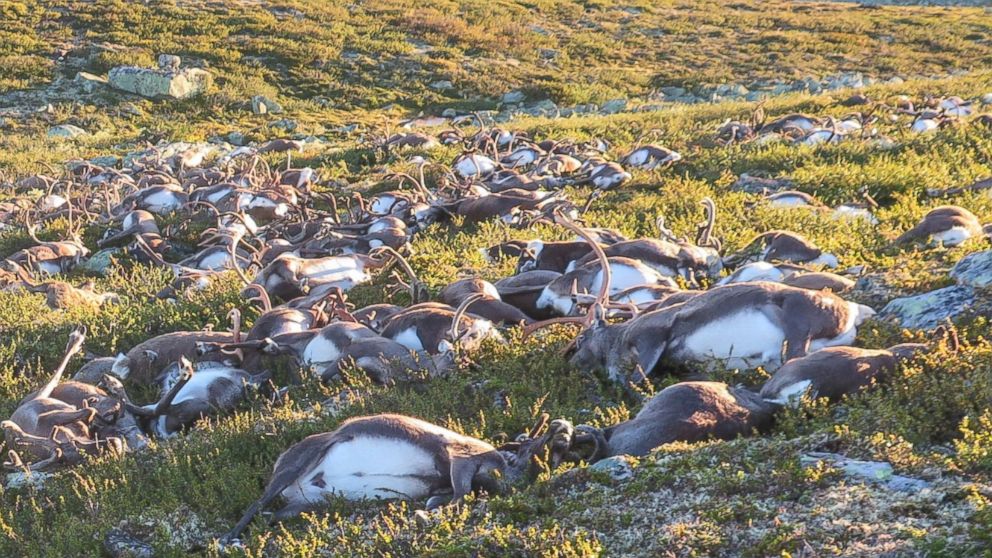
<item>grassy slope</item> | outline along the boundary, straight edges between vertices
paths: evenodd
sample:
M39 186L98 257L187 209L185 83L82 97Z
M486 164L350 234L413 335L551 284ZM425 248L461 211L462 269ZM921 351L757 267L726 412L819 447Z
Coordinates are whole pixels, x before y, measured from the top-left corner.
M768 438L664 448L638 465L635 479L620 484L584 469L545 475L536 485L511 496L476 501L421 525L403 505L332 505L336 518L308 517L268 532L257 523L247 543L248 555L466 555L480 548L485 555L773 555L813 548L824 554L877 555L884 551L952 556L990 552L992 477L992 354L985 317L966 317L961 325L966 347L959 355L939 354L901 370L888 385L829 409L817 404L784 416ZM17 55L46 52L53 41L82 34L83 21L102 39L147 49L126 54L147 59L160 49L209 60L223 78L210 98L176 105L143 103L144 116L114 117L119 101L98 95L79 106L59 105L55 115L18 120L1 141L0 164L15 174L38 169L37 163L125 150L138 138L194 139L237 128L271 136L263 118L247 116L237 105L247 94L277 90L292 116L311 132L338 122L376 121L378 104L398 99L437 106L456 102L422 87L435 79L450 79L492 97L516 83L535 83L560 96L566 70L593 61L607 97L642 92L650 80L674 84L691 77L667 51L706 62L706 80L778 63L771 75L832 72L851 67L816 50L822 41L787 31L816 21L823 40L851 39L841 22L862 21L865 42L881 29L905 39L892 49L952 49L964 68L987 62L987 42L943 29L988 30L992 17L977 11L861 11L848 6L756 11L757 3L670 11L665 3L620 26L616 9L588 4L585 12L543 5L466 2L434 13L399 4L349 11L333 4L298 3L308 15L306 26L282 23L256 6L214 8L195 25L179 25L188 12L141 4L59 3L74 29L24 19L26 43L37 30L42 46L26 47ZM346 416L387 410L414 414L487 439L519 432L539 410L581 421L616 422L638 407L596 376L570 371L554 352L565 332L522 346L492 344L476 358L479 368L409 388L384 390L352 382L352 404L335 414L324 400L344 387L308 385L293 389L289 404L274 409L259 401L243 412L143 454L62 473L41 491L21 489L2 491L0 555L87 556L98 554L103 534L121 522L160 524L150 538L163 555L185 556L162 526L189 510L203 521L184 535L218 535L258 495L278 452L309 433L328 430ZM662 128L666 144L685 154L685 164L668 171L636 174L632 184L593 210L589 221L633 234L650 234L654 215L664 213L676 233L689 233L701 216L698 199L714 195L721 208L717 232L731 249L773 226L801 231L849 265L864 263L884 273L896 296L946 285L946 270L970 248L898 256L881 250L888 240L936 203L921 195L925 188L961 185L991 173L992 137L980 129L947 130L928 137L903 137L888 127L901 146L886 152L855 142L813 149L777 145L720 148L710 142L716 123L748 113L744 103L723 103L653 113L516 122L539 137L604 137L621 153L641 129ZM97 311L50 312L39 297L0 295L0 416L52 368L69 330L79 322L90 326L89 351L111 355L157 333L216 324L237 301L235 281L174 305L145 300L168 279L157 271L126 266L100 285L126 295L124 305ZM737 174L756 171L793 178L798 186L830 203L849 200L866 183L884 204L878 228L841 223L807 212L743 208L750 197L727 189ZM484 224L474 229L438 228L416 238L413 265L435 289L468 268L494 279L510 273L509 264L486 266L474 250L502 239L502 229ZM814 448L892 462L899 471L935 482L933 494L910 497L848 483L834 470L800 468L799 454ZM411 82L384 82L409 63L358 79L344 74L336 57L344 45L365 53L409 51L406 33L445 50ZM610 79L611 54L584 44L654 26L667 26L672 42L631 41L625 64L638 47L650 53L650 69L630 82ZM336 137L339 150L309 154L300 163L319 165L327 175L365 184L377 176L355 138ZM992 76L975 76L872 88L871 96L928 91L972 96L992 90ZM950 63L937 57L911 60L868 42L847 55L884 52L866 62L879 76L894 71L933 71ZM844 114L836 96L791 95L770 101L770 115L796 111ZM59 144L37 139L51 121L80 123L100 133L79 143ZM779 30L753 34L752 41L791 41L789 48L749 50L736 32L714 28L742 21ZM863 331L858 344L883 347L919 335L881 324ZM531 54L545 46L568 52L562 67L542 69ZM466 47L487 30L516 29L479 53ZM487 58L506 43L521 64L511 73ZM992 222L991 198L968 195L957 201ZM519 32L521 17L561 31L554 39ZM754 385L762 380L761 371L727 372L717 378ZM355 291L355 302L381 300L380 285ZM25 242L21 236L0 236L0 253L6 254ZM323 108L304 100L315 93L335 99L339 109ZM181 39L161 32L165 28L186 30L182 49L158 48ZM242 55L263 56L275 44L280 56L245 65ZM475 53L476 77L464 75L458 63ZM580 21L596 22L597 33L568 33ZM438 149L430 157L449 162L455 152ZM314 68L315 57L332 61L326 68ZM26 19L41 8L28 2ZM657 378L656 389L676 380Z

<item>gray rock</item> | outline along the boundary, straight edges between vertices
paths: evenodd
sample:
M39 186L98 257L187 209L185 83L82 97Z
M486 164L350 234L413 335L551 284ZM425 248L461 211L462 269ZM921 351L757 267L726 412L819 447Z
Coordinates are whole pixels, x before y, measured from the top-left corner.
M445 118L453 118L457 116L458 116L458 111L452 108L447 108L443 110L441 116Z
M622 481L630 479L634 476L633 468L634 458L626 455L621 455L602 459L589 466L590 471L608 474L613 481Z
M104 539L104 548L109 555L113 558L153 558L155 555L154 548L147 543L140 540L121 529L115 528L110 530Z
M55 138L72 139L88 135L88 132L76 126L68 124L64 124L62 125L54 126L48 130L47 135L50 138Z
M252 111L256 114L281 114L284 110L278 102L262 95L257 95L251 98Z
M108 78L109 84L117 89L152 99L187 99L203 93L209 88L212 82L212 75L203 69L189 68L177 71L167 71L127 66L113 68L109 73Z
M19 471L7 474L4 485L6 489L13 489L26 488L39 489L43 488L45 483L53 474L38 471L28 472Z
M181 63L181 59L178 55L164 54L160 54L158 58L158 65L161 70L170 71L177 71L180 67Z
M615 114L626 110L627 106L627 100L623 99L616 99L605 102L600 111L604 114Z
M296 131L299 126L298 122L294 120L290 119L282 119L269 124L269 127L276 129L282 130L288 132L292 132Z
M235 131L229 133L226 137L226 141L235 146L242 146L246 145L247 141L245 135L240 132Z
M953 286L918 295L893 299L879 312L882 318L891 318L897 320L901 326L906 328L929 329L935 327L945 320L957 316L969 308L975 301L974 289L966 286Z
M680 97L686 95L687 91L681 87L662 87L661 92L667 97Z
M119 157L112 155L105 156L101 156L95 157L89 160L92 164L99 166L106 167L115 167L119 164L121 160Z
M85 72L79 72L76 74L75 81L80 85L84 92L91 93L109 84L107 79L96 75Z
M454 88L453 82L446 80L440 80L434 82L429 85L430 88L441 91L445 90L449 90Z
M122 251L117 248L107 248L99 251L93 254L87 259L79 264L77 267L86 271L104 276L109 275L112 266L114 262L114 257Z
M526 113L533 116L558 116L558 107L554 102L548 99L546 99L531 105L525 109Z
M886 462L879 462L855 460L838 454L815 452L801 456L801 463L805 466L811 466L821 462L826 462L842 470L847 477L884 486L892 490L914 493L919 492L930 487L930 484L922 480L893 474L893 466Z
M992 93L989 93L982 95L981 99L980 99L982 104L987 105L992 105Z
M526 95L524 92L517 90L506 93L502 95L501 100L504 103L510 104L511 103L518 103L522 102L526 99Z
M951 277L955 279L959 284L979 288L986 288L992 285L992 250L968 254L958 262L950 272Z

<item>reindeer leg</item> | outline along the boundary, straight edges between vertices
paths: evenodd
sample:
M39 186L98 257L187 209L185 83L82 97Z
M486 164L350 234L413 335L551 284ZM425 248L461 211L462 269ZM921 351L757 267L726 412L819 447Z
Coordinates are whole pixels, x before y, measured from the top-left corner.
M161 416L167 413L174 399L182 389L192 378L192 370L188 369L183 371L179 379L153 408L153 416Z
M90 407L86 407L75 411L61 410L63 411L51 411L38 415L39 423L43 420L55 426L62 426L81 421L87 424L91 423L97 417L97 410Z

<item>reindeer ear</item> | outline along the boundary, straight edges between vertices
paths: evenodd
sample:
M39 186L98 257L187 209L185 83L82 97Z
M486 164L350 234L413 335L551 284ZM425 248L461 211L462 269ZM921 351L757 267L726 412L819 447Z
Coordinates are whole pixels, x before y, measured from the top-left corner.
M663 355L667 345L667 341L659 339L653 336L650 339L646 336L642 335L640 339L636 340L631 350L632 363L630 363L634 368L632 377L642 379L651 373L655 368Z

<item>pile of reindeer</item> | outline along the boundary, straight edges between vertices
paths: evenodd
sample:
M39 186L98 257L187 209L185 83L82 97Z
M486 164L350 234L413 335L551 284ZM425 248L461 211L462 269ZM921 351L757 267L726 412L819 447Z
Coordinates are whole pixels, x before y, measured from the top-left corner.
M768 428L777 409L808 396L836 400L873 383L928 345L911 343L878 350L852 347L858 329L875 311L841 297L855 282L838 271L838 260L795 231L768 230L739 250L727 254L714 234L718 208L711 199L701 200L706 216L694 240L675 236L659 217L657 237L628 239L616 231L585 226L580 219L590 204L631 178L626 168L656 169L681 160L677 153L658 144L639 145L617 162L608 160L603 142L533 141L522 133L481 126L477 132L403 133L379 139L375 147L388 153L455 142L466 148L428 189L424 158L417 159L417 176L396 173L383 183L399 186L373 195L339 196L318 191L318 174L311 168L271 169L255 150L243 150L206 167L181 155L165 158L149 153L120 170L77 161L64 173L30 176L12 185L13 191L44 190L41 198L20 196L0 205L0 220L5 228L26 227L35 244L4 258L0 288L44 294L52 308L115 303L115 295L56 279L91 256L77 234L84 223L106 228L98 247L130 254L136 260L169 268L176 278L158 297L176 298L217 281L242 281L245 304L259 304L261 314L245 332L235 309L231 331L177 331L148 339L119 356L90 359L70 381L61 381L71 358L82 350L86 331L74 331L60 366L45 386L26 397L4 423L10 468L38 471L78 463L87 455L141 450L151 438L169 438L207 418L233 412L254 392L276 394L268 364L282 358L328 382L347 374L365 374L374 383L386 385L456 373L487 339L501 339L506 328L522 327L524 340L553 324L580 328L565 351L576 370L605 372L610 380L633 387L653 375L697 373L709 367L763 368L773 373L759 392L708 381L684 381L653 395L633 419L604 429L543 418L532 430L499 447L411 417L387 414L350 419L332 432L310 436L281 454L265 492L224 540L233 541L275 497L286 501L275 520L320 507L328 497L426 499L429 509L477 491L496 493L534 473L536 467L624 454L643 455L665 442L728 439ZM491 283L479 277L464 277L438 290L435 301L403 256L416 232L456 216L465 224L494 220L525 228L541 221L563 227L576 236L568 241L508 241L484 251L489 258L517 258L516 274ZM940 206L894 242L933 242L953 246L989 233L973 214L959 206ZM348 290L382 275L411 294L410 307L381 303L357 309L347 301ZM196 249L182 251L173 240L182 227L198 222L207 226ZM39 241L37 229L60 217L68 221L72 239ZM780 191L770 203L821 208L807 193ZM124 384L158 388L160 396L144 404L130 400ZM567 200L563 186L586 184L594 191L580 208ZM849 218L872 218L869 205L849 214ZM299 149L289 141L270 147L269 152ZM163 217L177 215L171 227L159 227Z
M866 95L858 93L842 101L842 105L857 110L839 118L828 116L822 117L798 113L784 115L768 121L761 102L746 121L728 120L718 128L716 141L722 145L753 142L760 144L778 141L807 145L834 143L850 139L870 140L876 144L892 146L896 143L894 139L881 133L877 124L881 122L893 126L897 132L916 134L927 133L946 128L973 125L992 127L992 114L976 114L977 101L966 100L958 96L945 97L926 95L915 102L908 96L900 95L881 101L874 101Z

